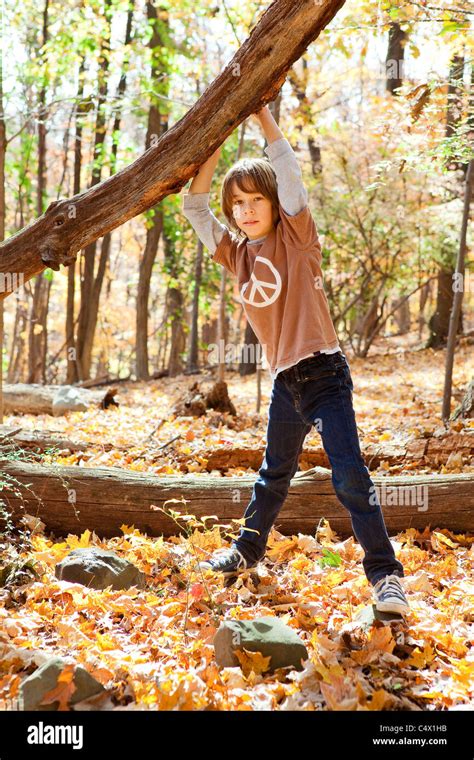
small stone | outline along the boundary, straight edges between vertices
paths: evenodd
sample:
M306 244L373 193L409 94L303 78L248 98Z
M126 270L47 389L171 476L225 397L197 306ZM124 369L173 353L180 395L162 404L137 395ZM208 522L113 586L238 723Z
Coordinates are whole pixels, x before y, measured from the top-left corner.
M52 402L52 407L53 415L56 416L62 415L68 411L87 411L89 406L81 395L80 389L73 386L68 385L62 386L57 390Z
M96 548L80 548L72 551L60 562L55 567L55 578L73 583L79 583L94 589L104 589L109 586L114 590L121 590L136 586L141 589L145 587L146 576L132 563L125 559L117 556L112 552Z
M271 656L270 665L270 671L289 666L297 670L303 670L302 661L307 660L309 656L306 647L296 632L277 618L268 616L249 620L228 620L223 622L216 633L214 639L215 659L220 668L240 666L239 660L235 653L236 649L259 652L265 657Z
M354 625L359 625L363 630L368 631L374 624L376 620L386 623L397 622L404 622L404 618L400 613L392 612L378 611L374 603L361 609L354 617Z
M19 706L21 710L56 711L59 705L57 701L42 705L42 701L48 692L56 688L58 684L58 678L64 667L74 661L67 658L53 657L42 665L31 675L24 679L20 686L19 693ZM70 699L70 704L74 704L97 695L105 691L104 687L86 670L81 665L76 665L73 681L76 688Z

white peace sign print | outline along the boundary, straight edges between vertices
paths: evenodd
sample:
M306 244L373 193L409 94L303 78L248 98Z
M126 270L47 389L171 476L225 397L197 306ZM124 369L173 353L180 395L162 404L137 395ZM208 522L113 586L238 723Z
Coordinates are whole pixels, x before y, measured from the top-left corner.
M272 281L261 280L256 277L253 271L251 275L250 280L243 285L241 289L241 299L250 305L257 307L265 307L271 305L280 295L282 283L280 275L278 271L268 259L264 257L256 256L255 263L260 262L268 268L272 274ZM252 286L248 298L245 294L251 282ZM256 297L258 293L262 300L257 301ZM274 291L271 295L267 294L266 290Z

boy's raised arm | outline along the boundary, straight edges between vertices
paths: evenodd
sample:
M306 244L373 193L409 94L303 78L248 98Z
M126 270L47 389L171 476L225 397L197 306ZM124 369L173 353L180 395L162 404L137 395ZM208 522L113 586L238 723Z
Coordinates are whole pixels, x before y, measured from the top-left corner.
M212 212L209 206L209 196L212 179L221 151L220 146L200 168L190 185L188 192L183 195L182 212L191 224L199 238L212 254L216 251L218 245L227 229L225 225L221 224Z
M200 168L198 172L193 179L189 188L189 193L209 193L211 186L213 175L221 153L221 145L206 161Z
M288 215L294 216L304 209L308 202L308 197L306 189L302 181L301 169L295 154L289 142L285 137L272 116L270 109L266 106L253 116L260 125L268 143L265 152L268 156L275 171L277 178L278 195L280 204Z

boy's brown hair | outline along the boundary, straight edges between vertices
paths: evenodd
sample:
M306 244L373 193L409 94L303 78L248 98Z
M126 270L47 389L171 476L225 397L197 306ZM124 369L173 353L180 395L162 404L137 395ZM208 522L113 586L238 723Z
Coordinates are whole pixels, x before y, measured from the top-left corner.
M234 218L232 208L233 204L232 199L234 181L241 192L254 193L258 192L271 201L273 209L273 220L274 226L280 219L276 176L275 172L268 159L262 158L243 158L236 162L226 174L224 178L221 190L221 207L231 229L244 239L246 235L238 226Z

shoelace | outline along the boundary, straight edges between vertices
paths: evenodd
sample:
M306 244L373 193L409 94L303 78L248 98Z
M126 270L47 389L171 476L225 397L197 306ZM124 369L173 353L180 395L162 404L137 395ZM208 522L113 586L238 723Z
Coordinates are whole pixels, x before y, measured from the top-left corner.
M230 548L225 548L216 550L215 554L225 557L226 555L230 557L234 555L235 553L239 555L239 560L237 564L237 568L243 567L245 570L247 566L247 562L239 550Z
M237 550L235 550L239 556L240 557L239 561L237 565L237 568L243 567L245 570L247 567L247 562L246 560L241 553Z
M387 576L382 579L382 581L376 584L376 591L381 594L385 594L387 592L391 593L405 602L405 597L399 578L393 575L391 576Z

